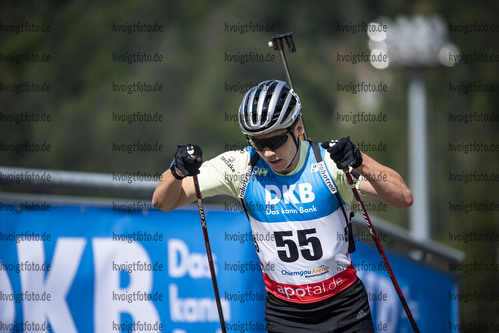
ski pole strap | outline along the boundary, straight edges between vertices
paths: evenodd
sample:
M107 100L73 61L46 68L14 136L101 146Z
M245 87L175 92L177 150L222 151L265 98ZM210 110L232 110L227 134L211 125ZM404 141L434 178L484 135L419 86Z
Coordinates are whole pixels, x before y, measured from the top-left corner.
M360 177L360 173L353 169L350 172L353 177L358 180Z

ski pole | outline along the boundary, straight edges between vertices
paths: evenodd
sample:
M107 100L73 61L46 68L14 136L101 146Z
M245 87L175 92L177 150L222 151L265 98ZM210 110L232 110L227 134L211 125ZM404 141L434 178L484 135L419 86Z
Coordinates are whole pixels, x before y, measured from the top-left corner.
M362 212L380 255L398 295L406 314L408 317L414 331L414 332L419 333L419 330L411 311L400 288L382 247L364 205L356 188L352 177L347 167L343 170L354 195L361 208ZM280 52L287 78L292 89L294 90L288 64L283 49L283 39L285 39L287 45L288 45L290 53L296 52L296 48L293 41L292 32L273 36L271 41L267 42L269 46ZM309 141L309 138L305 130L305 125L302 117L302 122L304 130L304 138Z
M194 175L193 178L197 201L198 209L200 217L202 227L206 250L209 265L210 273L214 291L217 307L221 328L223 333L226 333L226 328L223 313L218 286L216 278L216 274L214 264L209 238L205 215L199 183L197 175ZM194 150L188 150L189 154L193 154Z
M369 217L362 201L356 187L348 168L343 169L343 170L347 178L348 182L359 205L361 207L362 213L375 243L377 249L387 270L389 276L395 288L403 307L410 322L414 331L415 332L420 333L415 320L398 283L379 240L372 223Z

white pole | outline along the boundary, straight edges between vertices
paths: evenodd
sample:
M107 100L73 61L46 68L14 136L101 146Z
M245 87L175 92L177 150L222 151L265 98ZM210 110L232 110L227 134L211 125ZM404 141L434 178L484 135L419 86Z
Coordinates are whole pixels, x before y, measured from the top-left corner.
M426 107L426 96L424 80L421 74L416 71L412 76L410 83L408 96L409 120L408 126L409 130L409 185L412 191L414 202L410 209L410 227L412 235L418 240L427 240L430 238L429 213L428 168L427 157L427 130Z

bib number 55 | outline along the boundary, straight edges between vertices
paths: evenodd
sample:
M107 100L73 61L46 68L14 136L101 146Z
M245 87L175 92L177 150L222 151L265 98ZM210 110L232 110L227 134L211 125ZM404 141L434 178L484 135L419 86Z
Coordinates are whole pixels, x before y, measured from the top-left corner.
M310 261L315 261L320 259L323 255L321 244L319 238L312 236L317 233L315 228L311 229L297 230L295 236L292 231L278 231L274 232L276 245L278 249L277 253L280 259L285 262L294 262L298 260L300 253L303 258Z

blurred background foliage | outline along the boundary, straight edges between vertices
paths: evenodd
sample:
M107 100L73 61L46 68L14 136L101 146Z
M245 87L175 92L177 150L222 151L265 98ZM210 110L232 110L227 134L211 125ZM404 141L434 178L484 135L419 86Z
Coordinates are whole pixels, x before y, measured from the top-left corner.
M0 33L0 52L6 54L27 52L48 53L52 58L51 63L22 63L0 62L0 81L5 84L16 82L46 82L52 85L52 93L0 93L0 112L6 114L30 111L52 115L52 122L24 123L0 123L0 143L24 142L51 143L50 153L33 152L16 153L0 152L0 165L20 167L110 173L139 171L152 174L164 171L169 165L178 144L196 143L202 146L205 159L211 158L231 147L246 144L235 118L244 91L229 91L228 85L244 85L274 78L286 80L278 53L266 46L273 34L293 31L297 52L287 56L295 85L304 106L304 116L309 134L315 140L328 140L349 136L356 142L387 143L387 151L370 153L374 158L398 171L408 180L407 94L411 71L393 69L377 70L364 61L356 64L337 61L336 55L369 51L366 33L338 32L338 24L358 23L388 17L438 14L452 24L473 23L498 23L499 2L495 1L410 1L358 1L339 3L331 1L155 1L131 0L118 2L104 1L53 1L1 2L0 21L4 24L25 22L48 23L53 27L50 33ZM492 173L499 169L498 152L450 152L448 144L469 141L499 143L498 122L449 122L449 114L496 113L499 105L497 93L450 93L448 87L449 82L497 82L499 62L473 62L424 70L427 92L432 238L464 251L468 262L498 263L499 242L458 242L450 240L449 233L477 232L498 233L498 212L451 212L448 204L474 201L499 204L497 182L457 182L449 180L449 173L473 172ZM449 32L449 39L462 52L499 53L498 33ZM462 273L462 292L485 291L498 298L498 270ZM499 310L499 302L495 301L461 303L461 320L490 322ZM338 92L335 85L361 81L387 83L388 93L371 94ZM137 51L163 54L163 62L130 64L113 61L112 54ZM113 93L112 85L137 81L163 84L163 93ZM153 153L137 152L131 154L113 151L113 143L135 142L163 143L164 151ZM113 31L113 24L137 23L159 23L164 27L161 33L126 33ZM363 112L388 114L387 123L339 122L336 115ZM131 124L113 121L113 115L138 112L163 115L163 122L139 122ZM229 61L227 56L248 52L274 55L274 61L241 63ZM250 23L275 26L274 31L240 33L228 31L227 26ZM391 210L373 214L403 227L408 227L408 212Z

